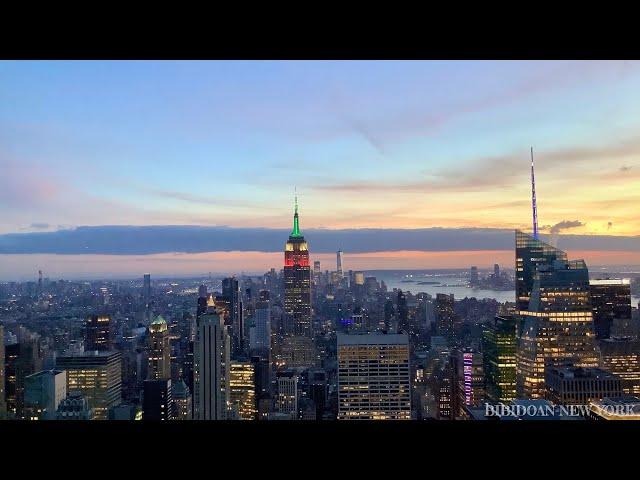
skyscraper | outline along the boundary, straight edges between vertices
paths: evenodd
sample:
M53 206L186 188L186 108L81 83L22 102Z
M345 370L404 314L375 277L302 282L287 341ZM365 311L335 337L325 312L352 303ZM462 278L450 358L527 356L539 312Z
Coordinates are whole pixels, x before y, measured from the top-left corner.
M148 341L149 352L148 353L148 360L147 377L152 380L163 379L167 379L171 377L171 350L169 334L167 322L162 316L158 316L149 326Z
M279 413L289 415L291 420L296 420L298 413L298 376L292 371L284 371L277 374L278 395L276 405Z
M477 287L479 284L479 279L478 270L477 266L471 266L470 272L469 285L472 287Z
M606 398L620 398L623 394L621 379L617 376L598 368L585 368L567 367L559 368L551 367L546 370L545 389L545 398L558 405L587 405L591 402L600 401Z
M224 321L214 304L209 306L206 313L197 318L197 329L194 350L194 419L201 420L221 420L226 418L230 359L230 341Z
M109 315L91 315L86 319L85 326L85 351L106 351L111 350L111 319Z
M490 323L483 326L482 344L486 394L489 401L507 403L516 399L516 351L517 343L515 318L509 317L502 317L498 316Z
M256 389L256 396L258 400L269 397L271 394L271 363L270 361L259 356L252 356L251 361L254 366L254 373Z
M343 254L342 250L338 250L336 255L337 259L336 270L339 277L342 278L343 276Z
M567 257L566 253L531 236L517 229L515 232L516 256L516 296L517 310L526 310L528 307L537 266L544 264L550 264L555 260L566 261Z
M0 421L6 417L6 405L5 382L5 356L4 333L4 327L0 323Z
M458 397L457 403L460 409L465 407L481 406L486 399L485 380L482 355L478 351L471 348L465 348L457 352L457 360L456 365L458 369L457 375L458 383L457 387ZM461 415L461 411L456 413Z
M254 319L254 324L250 331L250 347L251 355L258 355L263 358L270 359L271 341L271 310L269 300L255 302L256 304Z
M347 335L338 333L337 339L338 357L338 420L411 420L411 393L409 359L409 337L405 334L361 334Z
M192 396L187 385L183 380L180 380L172 385L173 415L174 420L192 420Z
M106 420L108 408L117 405L121 402L122 369L121 364L121 353L114 351L92 351L77 355L66 355L58 357L56 361L57 370L67 370L67 390L69 394L76 392L82 394L87 398L89 405L94 411L95 419Z
M308 246L299 228L298 205L296 196L293 229L285 246L284 265L284 282L285 294L284 305L285 313L290 317L292 334L306 336L312 336L311 307L310 270Z
M45 370L25 377L25 418L35 420L54 420L56 417L56 412L60 402L66 398L67 394L67 375L65 371L55 370Z
M595 334L597 339L605 339L611 337L611 329L615 320L623 323L627 323L631 322L632 309L631 304L631 292L629 279L600 279L596 280L590 280L590 295L593 311L593 315Z
M244 317L243 319L244 312L239 281L234 277L229 277L222 280L222 300L226 306L227 316L226 323L230 328L230 332L232 339L232 350L234 357L242 356L245 347L245 343L248 332L245 332Z
M517 354L517 370L518 396L530 399L544 398L545 371L550 367L572 365L580 367L597 367L599 363L596 350L592 311L589 296L589 277L587 267L583 260L555 260L551 263L537 265L528 308L519 312L522 322Z
M622 386L625 394L640 396L640 340L635 338L623 337L614 337L605 339L599 341L599 349L601 357L601 368L616 375L622 379Z
M198 289L198 297L201 298L207 298L207 286L203 284L201 284Z
M39 335L35 334L20 326L14 340L5 346L6 365L5 380L7 413L10 418L23 419L25 377L42 370L41 344Z
M229 383L229 401L230 407L235 413L240 420L255 420L257 412L255 376L255 368L253 363L249 362L232 361L230 366Z
M280 339L278 347L278 358L279 362L283 368L302 369L316 366L317 361L316 352L314 342L312 338L306 336L296 335L286 335Z
M456 315L454 309L454 294L443 294L439 293L436 294L435 307L436 329L438 335L443 336L449 339L453 338L455 332L456 320Z
M172 391L170 378L159 378L157 379L148 379L144 381L143 392L143 420L167 421L173 419Z
M150 274L146 273L148 274L144 274L143 281L143 300L145 304L148 304L150 300L151 296L151 285Z

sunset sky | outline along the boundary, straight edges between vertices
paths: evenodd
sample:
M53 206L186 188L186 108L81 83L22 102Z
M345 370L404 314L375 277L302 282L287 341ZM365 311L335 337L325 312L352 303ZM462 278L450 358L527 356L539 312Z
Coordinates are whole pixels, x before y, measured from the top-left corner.
M473 227L530 229L529 147L534 146L540 224L547 228L566 220L575 224L564 233L627 236L640 235L640 219L637 214L640 195L640 62L547 62L475 61L197 62L3 62L0 70L0 234L38 232L98 225L192 225L283 228L290 227L294 186L299 193L303 229ZM16 265L29 257L17 255L18 260L0 255L0 266Z

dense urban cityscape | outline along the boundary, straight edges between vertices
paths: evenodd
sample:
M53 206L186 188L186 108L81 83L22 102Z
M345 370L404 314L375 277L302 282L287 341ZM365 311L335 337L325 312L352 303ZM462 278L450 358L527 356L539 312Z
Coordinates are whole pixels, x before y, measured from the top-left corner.
M114 429L132 422L146 429L200 429L203 421L217 420L219 428L245 432L237 443L220 434L222 456L232 449L249 459L269 441L253 444L245 428L321 429L360 425L405 430L430 423L431 432L487 425L535 425L537 420L589 422L607 426L616 420L640 420L640 222L637 211L640 177L638 124L640 61L4 61L0 62L0 429ZM178 434L143 442L160 457L165 450L180 468L192 465L194 443L210 451L208 422L203 443ZM420 461L395 445L401 436L378 436L385 455ZM431 435L460 458L476 448L461 434L450 443ZM325 453L303 443L306 469ZM293 455L288 447L308 431L276 445L285 462ZM518 442L506 436L491 445L493 458L504 458L502 444ZM565 450L522 451L525 455L565 457ZM86 455L99 466L114 444ZM112 458L141 457L137 445ZM64 446L74 453L83 436ZM321 448L340 448L334 438Z
M292 231L284 246L284 266L253 277L154 279L146 273L139 280L87 281L51 280L40 272L37 281L0 283L0 414L10 420L501 420L547 417L554 419L640 419L640 318L631 298L640 278L590 277L587 265L539 239L532 159L533 234L515 230L515 263L513 271L495 264L492 271L481 272L475 265L463 273L469 289L515 290L513 302L420 292L422 286L439 284L437 273L401 273L401 283L414 284L418 292L387 287L383 279L347 269L348 255L337 250L335 268L323 270L320 261L311 262L309 244L302 233L297 197L295 201Z

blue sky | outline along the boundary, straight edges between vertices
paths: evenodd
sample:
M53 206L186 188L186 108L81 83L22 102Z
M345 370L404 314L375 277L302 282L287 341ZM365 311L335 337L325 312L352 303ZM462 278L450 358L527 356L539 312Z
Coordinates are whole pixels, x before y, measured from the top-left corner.
M640 89L640 70L638 62L363 62L252 62L22 62L0 61L0 163L5 172L0 181L0 234L86 225L150 225L181 224L288 227L294 186L299 190L304 226L329 228L360 227L418 228L471 226L504 228L527 227L529 220L528 148L534 144L537 161L541 223L550 225L569 219L584 223L575 233L638 235L640 223L629 206L637 198Z

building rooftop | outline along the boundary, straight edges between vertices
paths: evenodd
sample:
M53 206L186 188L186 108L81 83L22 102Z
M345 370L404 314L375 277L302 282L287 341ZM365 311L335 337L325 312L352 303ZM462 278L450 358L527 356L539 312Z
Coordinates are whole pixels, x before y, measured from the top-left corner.
M583 379L587 378L598 379L618 379L619 377L607 371L597 368L566 367L562 367L558 368L553 368L549 370L550 373L555 374L564 379Z
M158 315L155 319L149 326L149 330L152 332L163 332L168 330L168 326L166 320L160 315Z
M403 334L365 333L360 334L356 333L352 334L337 333L337 345L390 345L388 344L396 345L408 345L408 334Z
M622 279L592 279L589 281L590 285L630 285L630 279L626 278Z

